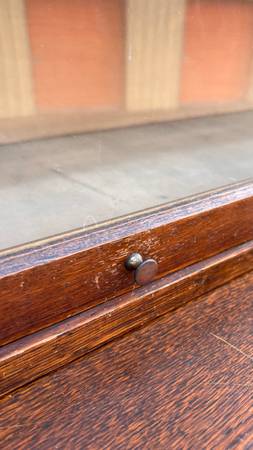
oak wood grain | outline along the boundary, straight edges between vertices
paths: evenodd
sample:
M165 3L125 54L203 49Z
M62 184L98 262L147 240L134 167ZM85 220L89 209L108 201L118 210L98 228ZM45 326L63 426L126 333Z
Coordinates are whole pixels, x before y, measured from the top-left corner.
M41 329L73 315L131 291L135 288L133 275L125 270L124 261L127 256L134 251L140 252L144 258L151 257L158 262L158 279L165 275L183 268L247 241L253 239L253 182L249 182L198 196L192 199L131 216L85 232L78 232L26 247L18 251L0 257L0 341L1 345Z
M145 287L141 288L117 298L41 331L6 345L0 349L0 396L17 388L91 351L95 348L128 332L156 318L185 304L191 300L219 286L248 271L253 270L253 241L216 256L158 280Z
M57 371L2 399L0 424L2 445L4 449L22 448L37 449L67 448L99 450L103 448L118 449L198 449L202 448L233 449L251 449L253 437L252 418L253 399L252 394L253 360L252 317L253 273L250 273L200 298L140 329Z

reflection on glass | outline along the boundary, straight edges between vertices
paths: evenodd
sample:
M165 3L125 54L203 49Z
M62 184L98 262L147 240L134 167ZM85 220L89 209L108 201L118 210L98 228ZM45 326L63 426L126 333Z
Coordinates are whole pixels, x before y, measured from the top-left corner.
M239 112L252 109L253 101L253 2L247 0L2 0L0 4L0 204L1 211L0 232L0 249L61 232L95 223L252 176L253 161L252 142L252 112Z

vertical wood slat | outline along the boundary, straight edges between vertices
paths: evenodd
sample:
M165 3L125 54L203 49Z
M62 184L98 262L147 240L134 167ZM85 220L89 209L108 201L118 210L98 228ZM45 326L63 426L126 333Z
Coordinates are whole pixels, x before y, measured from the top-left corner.
M27 116L33 114L35 109L34 105L32 80L29 45L26 24L25 10L23 0L1 0L0 3L0 118L7 118L23 116Z
M128 110L154 110L171 109L178 105L180 78L181 54L182 50L185 4L185 0L128 0L126 10L126 106Z

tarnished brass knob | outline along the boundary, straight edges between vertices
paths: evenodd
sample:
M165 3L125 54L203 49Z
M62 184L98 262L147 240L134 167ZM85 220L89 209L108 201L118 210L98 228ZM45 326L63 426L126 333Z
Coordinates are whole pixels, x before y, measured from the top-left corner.
M129 255L125 262L125 266L128 271L134 271L135 282L140 285L144 285L152 281L156 274L158 269L158 265L155 260L150 258L143 261L143 257L138 253L133 253Z

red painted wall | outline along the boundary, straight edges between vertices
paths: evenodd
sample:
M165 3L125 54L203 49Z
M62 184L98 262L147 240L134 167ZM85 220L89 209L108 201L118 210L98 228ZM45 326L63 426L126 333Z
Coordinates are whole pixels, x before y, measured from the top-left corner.
M124 15L123 2L119 0L26 0L28 28L30 37L33 69L35 95L38 108L43 111L54 110L117 108L123 101L124 83Z
M250 65L253 54L253 2L244 0L188 0L186 11L184 45L182 68L181 102L186 104L201 103L215 103L239 100L243 98L247 90Z

